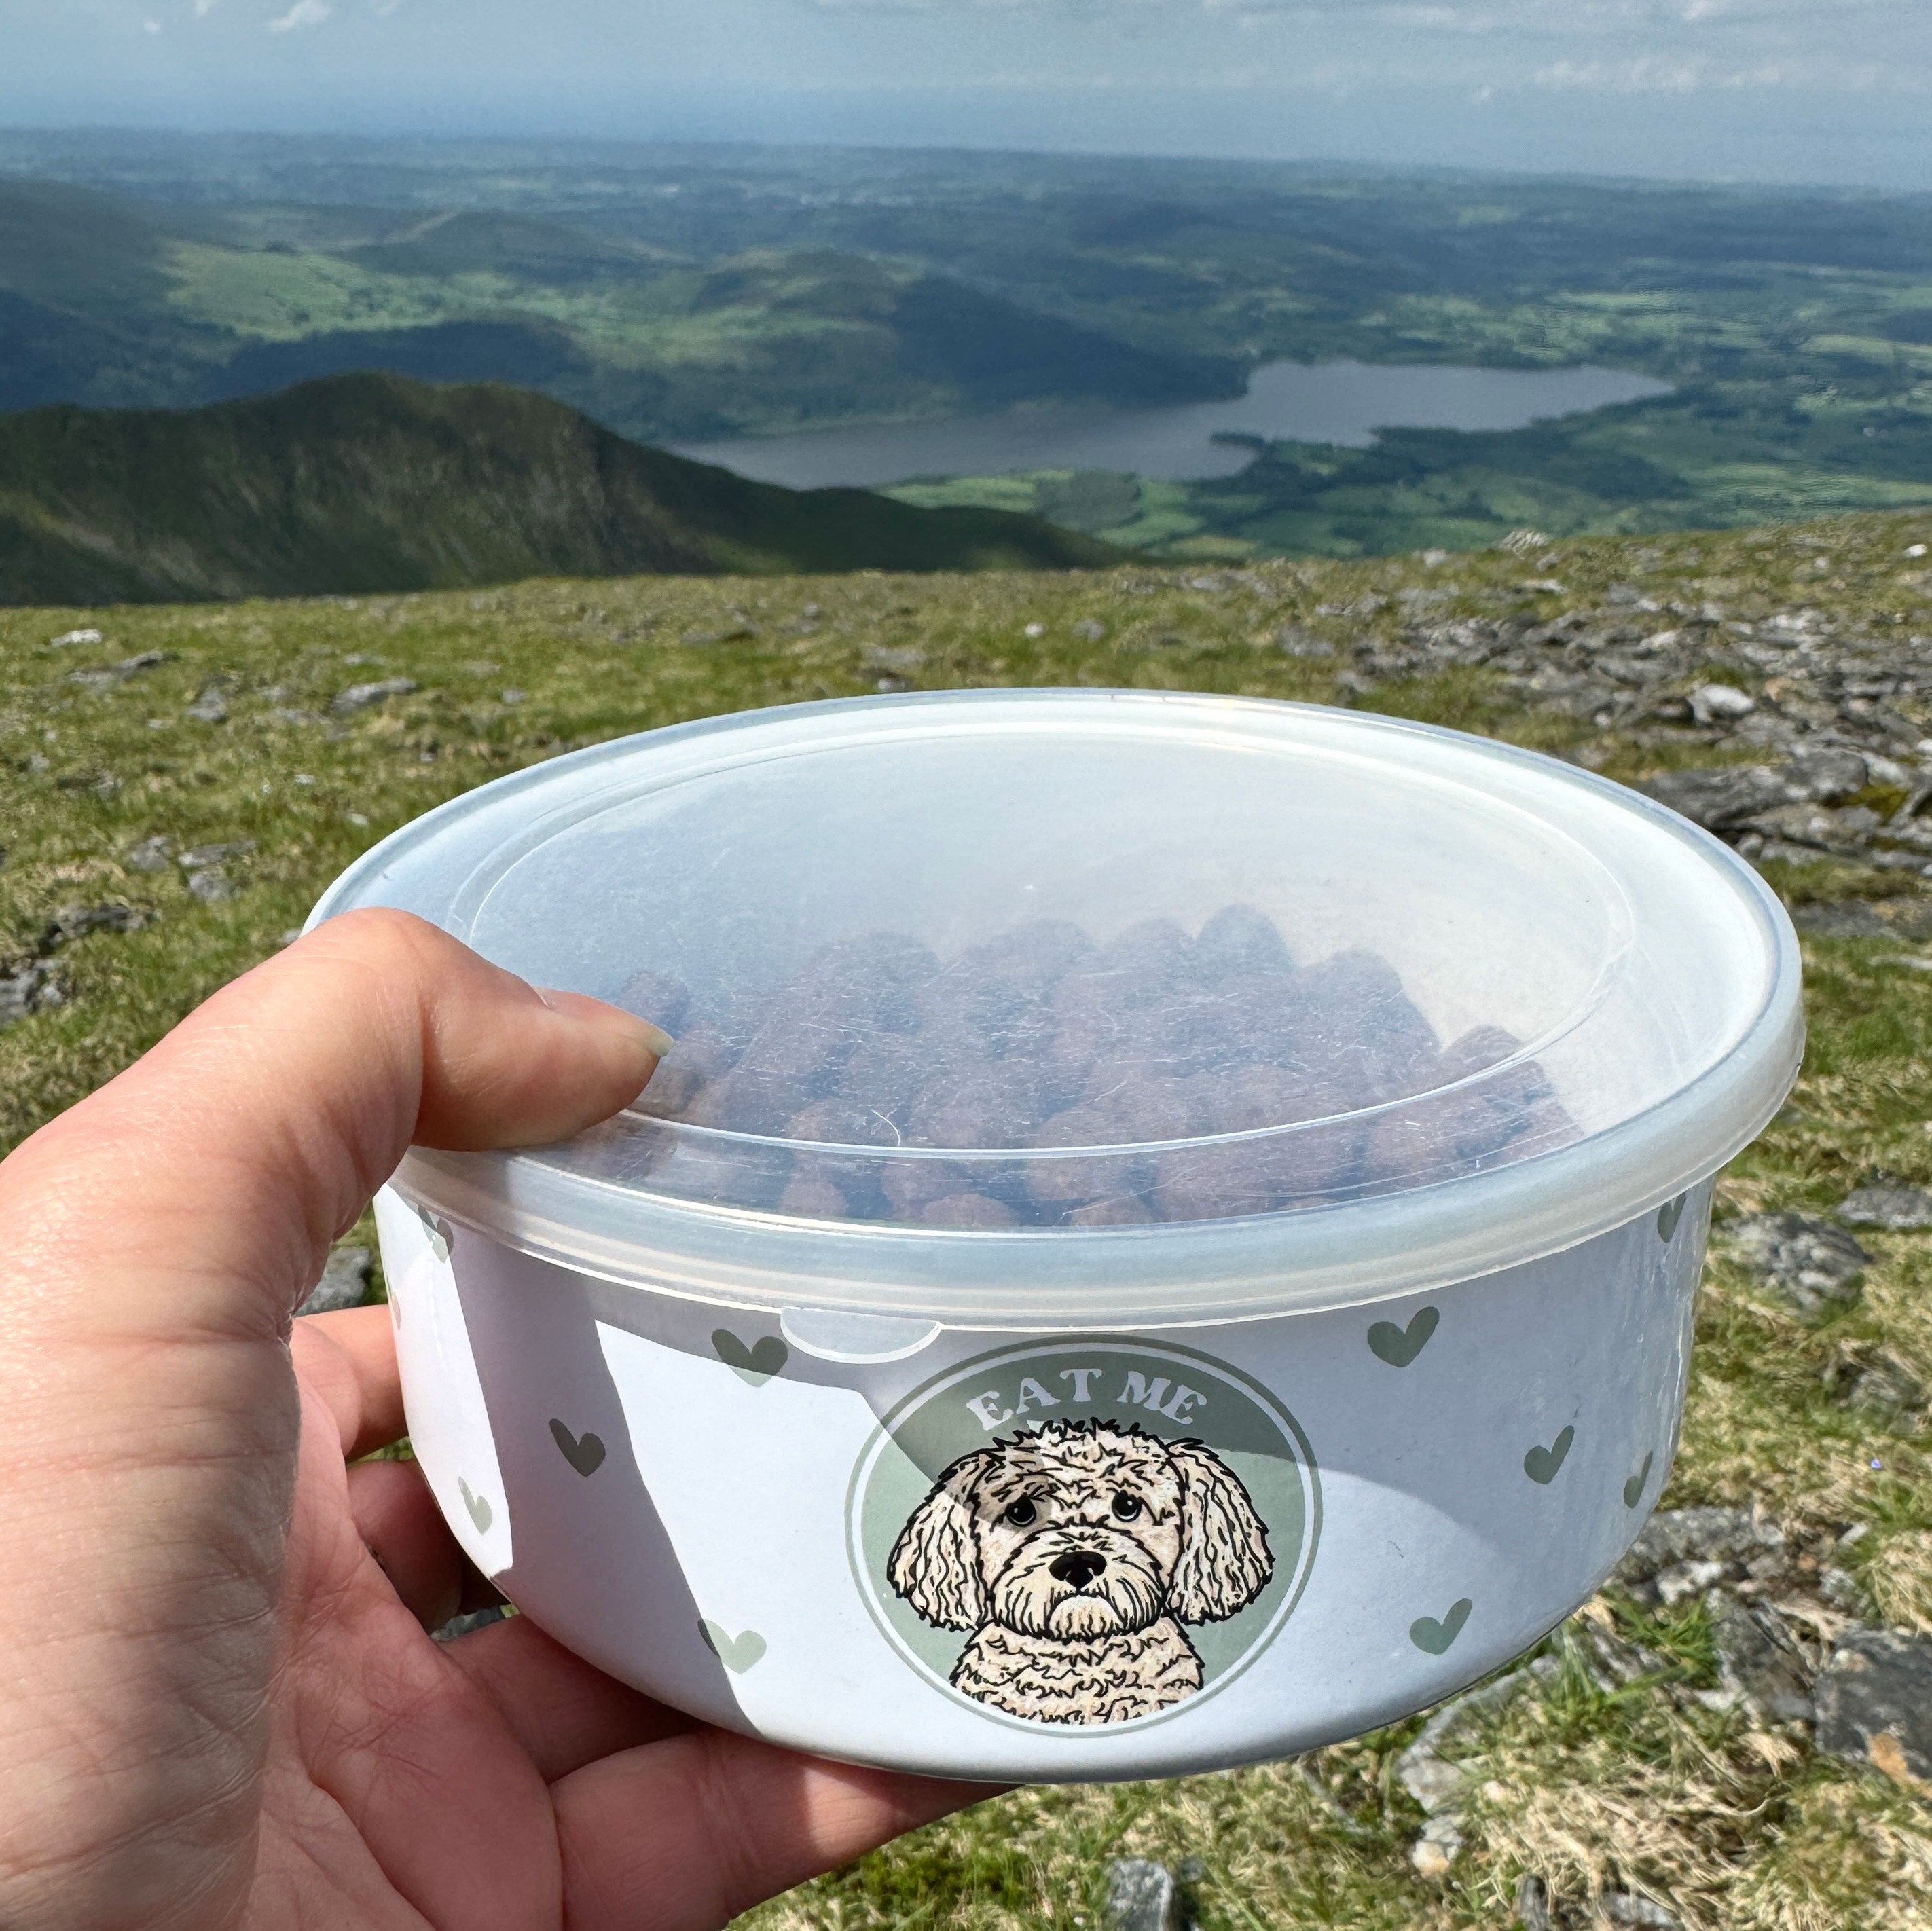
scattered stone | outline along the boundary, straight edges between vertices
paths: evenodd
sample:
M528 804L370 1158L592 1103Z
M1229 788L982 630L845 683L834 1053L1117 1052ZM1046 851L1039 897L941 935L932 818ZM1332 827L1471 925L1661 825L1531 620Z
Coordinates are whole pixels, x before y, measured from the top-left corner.
M145 652L112 665L82 669L68 673L68 681L96 694L110 689L144 671L155 667L166 661L164 654L158 651Z
M1913 1788L1932 1787L1932 1637L1881 1630L1854 1631L1845 1636L1816 1682L1816 1741L1820 1750L1846 1760L1868 1762L1895 1781Z
M1745 1699L1765 1716L1778 1721L1810 1721L1814 1716L1810 1666L1774 1611L1764 1604L1747 1605L1715 1591L1710 1603L1720 1682L1726 1690Z
M700 646L754 638L758 634L754 628L748 623L741 622L736 624L714 628L694 627L684 631L682 640L686 646Z
M1693 715L1698 723L1707 724L1747 717L1757 709L1756 700L1738 687L1720 684L1708 684L1693 690L1689 700Z
M146 923L143 916L123 903L114 902L89 907L72 904L58 909L43 933L40 950L43 957L62 946L98 931L128 931Z
M211 904L223 902L235 896L238 887L222 867L216 864L191 871L186 880L188 892L200 901Z
M1466 1843L1459 1816L1445 1811L1430 1817L1411 1849L1411 1861L1419 1876L1436 1880L1446 1876Z
M1654 1900L1640 1894L1618 1891L1604 1891L1598 1902L1601 1919L1612 1925L1650 1928L1650 1931L1682 1931L1682 1921L1678 1917Z
M1838 1210L1838 1217L1851 1225L1898 1230L1932 1227L1932 1192L1909 1185L1886 1183L1862 1187L1850 1194Z
M1782 1531L1774 1525L1744 1509L1712 1507L1657 1512L1654 1514L1614 1573L1613 1580L1647 1600L1677 1600L1708 1589L1720 1581L1742 1579L1753 1566L1780 1559L1786 1544Z
M1331 658L1334 654L1334 646L1328 640L1301 625L1290 624L1277 631L1274 639L1276 646L1288 655L1303 658Z
M504 690L500 694L500 700L505 706L513 708L521 705L527 700L527 691L520 688L512 687Z
M49 980L46 969L37 960L0 973L0 1030L10 1025L40 1009L44 1005L58 1002L49 997Z
M192 719L212 724L225 722L230 715L225 694L220 687L212 685L205 688L187 709L186 715Z
M225 864L233 859L246 856L257 849L254 841L250 839L196 847L181 854L177 862L184 871L190 872Z
M298 1317L332 1312L359 1306L365 1298L373 1271L373 1257L370 1249L359 1246L337 1247L331 1252L317 1285L297 1309Z
M156 834L137 843L127 852L123 862L129 869L144 874L158 873L166 870L172 860L175 841L166 835Z
M104 641L104 634L99 628L85 628L70 630L50 639L49 643L50 648L63 648L79 646L98 646Z
M1801 904L1792 909L1792 920L1801 931L1828 938L1894 937L1894 928L1868 901L1856 900Z
M862 652L861 661L862 669L873 674L904 678L915 675L926 663L926 652L917 646L872 646Z
M1521 1931L1555 1931L1555 1923L1551 1913L1547 1885L1541 1878L1526 1873L1519 1882L1515 1904L1516 1921Z
M339 693L330 703L331 713L339 717L352 715L394 697L406 696L414 693L419 688L415 679L400 676L352 686Z
M1689 769L1666 773L1647 781L1637 788L1707 829L1718 831L1738 827L1759 813L1786 802L1784 779L1775 769L1756 766Z
M1862 1371L1850 1383L1846 1397L1849 1405L1886 1423L1898 1423L1911 1416L1923 1406L1925 1393L1923 1385L1898 1358L1887 1353Z
M1072 628L1072 634L1078 640L1091 644L1103 641L1108 634L1107 625L1099 619L1090 618L1077 622Z
M1186 1931L1186 1918L1180 1885L1174 1873L1158 1861L1140 1858L1113 1859L1107 1866L1103 1915L1108 1931Z
M1856 1300L1864 1270L1872 1258L1850 1234L1829 1222L1792 1212L1743 1216L1726 1223L1719 1231L1740 1261L1779 1294L1804 1320L1816 1321Z
M433 1633L434 1639L440 1642L450 1642L500 1621L507 1620L514 1612L506 1606L500 1605L458 1615Z

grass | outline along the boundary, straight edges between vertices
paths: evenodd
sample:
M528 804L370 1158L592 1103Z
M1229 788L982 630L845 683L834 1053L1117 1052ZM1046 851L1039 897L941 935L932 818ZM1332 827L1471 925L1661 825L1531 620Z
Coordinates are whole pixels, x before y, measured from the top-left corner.
M138 928L92 932L50 955L66 1000L0 1032L0 1145L9 1144L124 1066L202 997L282 943L330 877L381 835L456 792L575 745L725 709L871 691L885 670L925 687L1064 683L1221 691L1363 706L1493 733L1630 778L1706 749L1605 738L1587 719L1522 708L1484 673L1466 670L1363 689L1348 679L1349 658L1289 655L1281 631L1341 641L1399 626L1402 590L1448 591L1432 619L1558 602L1522 580L1558 577L1580 604L1628 583L1658 599L1721 595L1739 616L1809 604L1844 616L1924 612L1924 591L1897 560L1932 519L1866 517L1783 532L1564 542L1525 560L1486 550L1431 568L1416 558L1021 577L547 582L480 593L136 610L0 611L0 770L7 772L0 961L34 953L64 907L124 904ZM1088 1931L1106 1859L1123 1853L1203 1860L1198 1909L1204 1931L1400 1931L1504 1924L1523 1873L1575 1900L1611 1884L1661 1897L1696 1931L1912 1931L1932 1921L1932 1822L1922 1798L1812 1753L1802 1730L1751 1724L1697 1699L1714 1682L1708 1618L1694 1600L1648 1617L1608 1597L1550 1643L1564 1667L1487 1726L1467 1849L1444 1881L1424 1879L1408 1859L1420 1817L1394 1774L1413 1723L1291 1762L1162 1785L1019 1792L930 1830L754 1912L754 1931ZM1932 1384L1932 1238L1876 1234L1863 1299L1818 1327L1804 1327L1721 1255L1708 1278L1684 1441L1669 1504L1756 1501L1801 1534L1870 1525L1848 1559L1874 1618L1932 1630L1932 1502L1925 1434L1846 1406L1844 1368L1886 1353ZM1901 941L1806 938L1812 1046L1793 1105L1722 1180L1722 1209L1827 1208L1875 1168L1932 1183L1932 983L1885 963ZM237 894L216 904L191 897L178 873L130 871L129 848L159 834L179 846L254 842L230 864ZM1658 1653L1658 1681L1606 1693L1575 1662L1592 1618ZM1916 880L1821 866L1778 875L1794 895L1923 891ZM419 690L345 718L329 706L350 685L404 676ZM226 694L226 722L196 722L186 709L212 686ZM72 678L153 651L162 661L104 682ZM55 635L92 624L100 644L52 647Z

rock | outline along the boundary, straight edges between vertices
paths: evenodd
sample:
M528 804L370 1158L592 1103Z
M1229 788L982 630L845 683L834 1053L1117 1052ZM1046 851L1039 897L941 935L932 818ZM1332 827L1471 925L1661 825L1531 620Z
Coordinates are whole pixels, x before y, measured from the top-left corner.
M1650 1898L1629 1891L1612 1891L1604 1892L1598 1900L1598 1911L1603 1921L1614 1926L1651 1927L1652 1931L1682 1931L1682 1920L1676 1915Z
M1719 1231L1742 1263L1771 1286L1804 1319L1815 1321L1856 1300L1863 1271L1872 1258L1848 1232L1828 1222L1792 1212L1743 1216L1724 1224Z
M62 648L80 646L95 646L104 642L104 634L99 628L85 628L70 630L49 640L50 648Z
M1072 634L1078 640L1089 643L1097 643L1105 640L1108 634L1107 625L1098 619L1089 618L1079 621L1072 626Z
M1838 938L1889 937L1897 937L1893 927L1866 901L1850 901L1810 904L1794 907L1791 916L1799 930L1823 937Z
M338 694L331 703L330 712L337 716L347 716L393 697L412 694L419 688L415 680L406 677L398 677L351 686Z
M1290 656L1307 658L1331 657L1335 652L1330 642L1300 625L1291 624L1276 631L1274 640L1276 647Z
M1787 793L1796 799L1827 804L1839 803L1863 789L1870 779L1867 758L1847 747L1801 745L1795 747L1784 775Z
M1698 723L1707 724L1741 718L1756 710L1756 701L1742 690L1729 685L1708 684L1694 689L1689 697L1692 715Z
M226 721L229 713L226 697L220 686L211 685L205 689L187 709L186 714L190 718L209 724L219 724Z
M116 902L88 907L74 904L60 908L44 932L40 948L43 957L64 945L100 930L124 931L136 928L145 922L142 916L127 905Z
M1186 1919L1180 1886L1173 1872L1159 1862L1139 1857L1112 1860L1107 1867L1103 1912L1107 1931L1186 1931Z
M926 661L926 652L916 646L874 646L867 648L861 655L861 668L869 673L904 677L913 676L923 667Z
M1742 1575L1745 1563L1764 1554L1782 1552L1785 1543L1781 1530L1744 1509L1709 1507L1658 1512L1654 1514L1614 1573L1616 1579L1626 1586L1648 1584L1661 1575L1688 1564L1713 1564L1722 1574L1735 1570Z
M1932 1192L1904 1184L1883 1183L1856 1189L1838 1209L1838 1217L1849 1225L1896 1230L1932 1227Z
M143 840L129 849L123 861L129 869L144 874L153 874L166 870L172 859L175 841L165 835L155 835Z
M1734 828L1762 811L1787 802L1784 778L1779 772L1768 766L1731 766L1668 772L1645 781L1636 788L1706 829L1718 831Z
M1460 1818L1448 1812L1432 1815L1411 1848L1411 1864L1420 1876L1436 1880L1446 1876L1466 1843Z
M48 982L46 968L36 960L8 971L0 971L0 1029L8 1026L37 1011L45 1003Z
M298 1317L336 1312L360 1306L366 1296L373 1270L373 1258L370 1249L362 1246L338 1247L330 1253L316 1287L297 1309Z
M682 633L682 642L687 646L700 646L754 638L758 634L754 628L747 622L742 622L714 628L693 627Z
M1720 1681L1724 1688L1744 1697L1766 1716L1778 1721L1810 1721L1814 1715L1810 1669L1776 1612L1765 1605L1745 1605L1729 1597L1718 1596L1713 1604L1712 1619Z
M1885 1421L1895 1423L1907 1418L1922 1407L1924 1399L1924 1386L1897 1357L1886 1354L1858 1374L1850 1383L1846 1396L1849 1405Z
M1817 1680L1816 1743L1821 1751L1852 1762L1868 1762L1895 1781L1914 1787L1932 1786L1932 1637L1892 1630L1860 1630L1846 1636Z
M1520 1881L1516 1898L1516 1918L1521 1931L1554 1931L1555 1921L1551 1915L1547 1885L1541 1878L1526 1873Z
M188 875L187 884L189 892L200 902L210 904L222 902L234 897L237 889L234 882L219 865L196 870Z
M251 853L256 847L254 840L242 841L197 847L181 854L178 862L183 870L190 872L224 864L230 860Z
M1442 1754L1538 1684L1557 1673L1562 1666L1556 1657L1546 1657L1452 1699L1436 1711L1413 1742L1396 1762L1396 1775L1412 1798L1432 1817L1449 1808L1466 1792L1472 1774Z

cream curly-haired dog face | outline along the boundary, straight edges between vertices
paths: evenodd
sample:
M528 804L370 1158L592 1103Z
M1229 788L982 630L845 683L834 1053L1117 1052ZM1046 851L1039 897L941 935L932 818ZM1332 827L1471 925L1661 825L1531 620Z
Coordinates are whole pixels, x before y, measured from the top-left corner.
M1181 1625L1225 1621L1256 1599L1274 1573L1267 1531L1239 1477L1201 1441L1166 1442L1131 1425L1090 1420L1049 1423L967 1454L944 1471L900 1535L888 1564L891 1585L929 1623L974 1633L951 1678L963 1693L1016 1716L1082 1726L1126 1720L1180 1701L1202 1687L1201 1663Z

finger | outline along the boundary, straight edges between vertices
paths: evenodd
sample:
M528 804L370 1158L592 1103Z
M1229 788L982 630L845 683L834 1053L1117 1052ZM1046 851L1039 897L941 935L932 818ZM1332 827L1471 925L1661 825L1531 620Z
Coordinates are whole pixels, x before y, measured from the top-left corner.
M391 1316L386 1307L369 1306L302 1318L294 1324L290 1345L298 1379L320 1396L336 1420L345 1459L355 1460L399 1441L406 1431Z
M548 1782L554 1782L587 1763L691 1729L693 1720L615 1681L555 1642L526 1618L520 1615L477 1631L450 1646L450 1659L488 1698Z
M460 1610L466 1582L466 1562L418 1467L412 1462L363 1462L347 1471L350 1512L358 1534L404 1606L428 1630L439 1627Z
M595 1000L540 992L421 920L398 913L370 910L334 919L217 994L134 1067L30 1140L0 1168L0 1210L30 1225L30 1257L62 1278L35 1309L43 1321L128 1333L254 1335L278 1329L316 1276L328 1242L352 1222L412 1142L460 1149L543 1144L608 1117L640 1091L665 1041L653 1027Z
M564 1869L565 1921L572 1931L635 1931L640 1899L648 1899L652 1931L714 1931L758 1902L860 1855L897 1835L994 1794L987 1786L910 1777L814 1759L716 1729L704 1729L590 1765L554 1786Z

